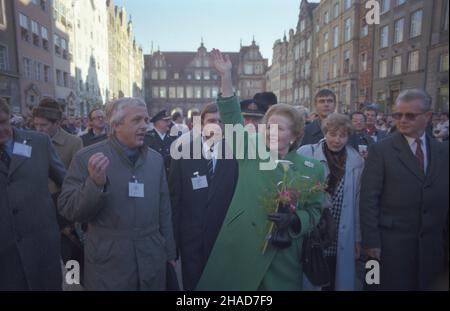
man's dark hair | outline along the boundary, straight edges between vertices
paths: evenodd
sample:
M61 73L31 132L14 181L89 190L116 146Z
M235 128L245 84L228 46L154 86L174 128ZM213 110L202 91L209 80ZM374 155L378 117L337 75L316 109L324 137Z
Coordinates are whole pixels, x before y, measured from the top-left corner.
M314 102L316 102L319 97L332 97L334 101L335 104L336 102L336 96L334 92L332 90L328 89L322 89L318 91L314 98Z
M101 110L99 111L103 111L103 109L99 107L96 107L91 110L90 111L88 114L88 118L91 122L92 120L92 114L96 111Z
M364 111L364 112L371 111L375 112L376 115L378 115L378 109L376 109L376 108L372 106L369 106L365 108Z
M354 111L356 112L352 112L350 115L350 120L352 120L354 115L362 115L364 119L364 121L367 121L367 119L363 112L359 111Z
M205 105L200 115L201 117L201 121L203 125L204 118L207 113L216 113L220 110L218 110L218 106L214 103L209 103Z

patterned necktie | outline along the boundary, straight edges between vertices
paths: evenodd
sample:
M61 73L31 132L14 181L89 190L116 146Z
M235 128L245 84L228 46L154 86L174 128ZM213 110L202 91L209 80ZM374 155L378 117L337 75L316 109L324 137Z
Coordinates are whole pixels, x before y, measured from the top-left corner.
M11 158L6 151L4 145L0 146L0 160L5 164L8 169L9 167L11 162Z
M425 171L424 168L424 156L423 151L421 147L422 143L421 139L417 139L415 140L416 144L416 150L415 155L418 162L419 166L423 172Z

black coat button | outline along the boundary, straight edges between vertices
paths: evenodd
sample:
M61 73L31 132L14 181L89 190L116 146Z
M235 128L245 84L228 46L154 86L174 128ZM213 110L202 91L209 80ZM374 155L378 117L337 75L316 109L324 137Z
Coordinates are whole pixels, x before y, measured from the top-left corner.
M16 208L12 210L13 215L17 215L19 211L17 208Z

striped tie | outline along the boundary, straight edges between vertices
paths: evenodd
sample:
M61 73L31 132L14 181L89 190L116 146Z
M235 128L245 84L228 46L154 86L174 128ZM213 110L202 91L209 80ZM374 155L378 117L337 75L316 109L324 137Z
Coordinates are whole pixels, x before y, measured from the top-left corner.
M416 150L415 155L419 165L420 169L424 172L424 156L423 151L421 147L422 143L421 139L417 139L415 140L417 147L416 145Z

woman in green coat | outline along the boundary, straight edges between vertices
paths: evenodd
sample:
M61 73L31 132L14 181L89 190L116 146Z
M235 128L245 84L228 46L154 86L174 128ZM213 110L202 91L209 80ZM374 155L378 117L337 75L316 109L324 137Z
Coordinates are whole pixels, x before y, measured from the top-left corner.
M301 261L303 236L316 226L320 218L324 197L322 191L311 191L324 181L324 169L320 163L297 154L296 149L303 134L304 120L300 113L291 106L279 104L272 107L267 113L264 119L266 126L278 124L278 135L275 139L261 133L246 135L243 141L244 150L257 150L258 143L263 143L265 148L280 159L291 162L289 170L285 170L282 165L275 164L273 170L262 170L260 164L268 161L250 157L247 152L242 160L238 158L239 168L239 178L234 196L218 237L196 290L302 290L302 268ZM223 124L244 124L238 99L233 93L231 78L231 62L227 56L223 57L219 50L212 50L211 61L221 76L222 94L217 101ZM287 179L301 181L301 189L296 189L300 194L299 202L288 214L275 211L277 203L273 202L273 211L268 211L263 206L264 198L275 192L280 181ZM287 229L289 246L280 246L274 242L268 241L269 231L275 236L276 230Z

